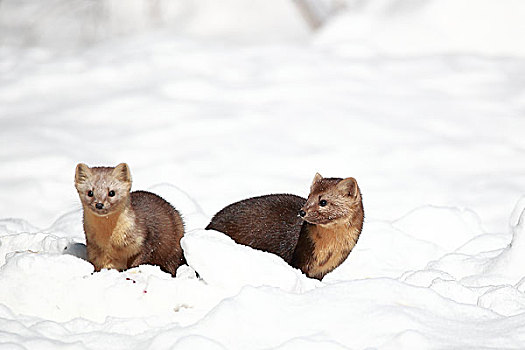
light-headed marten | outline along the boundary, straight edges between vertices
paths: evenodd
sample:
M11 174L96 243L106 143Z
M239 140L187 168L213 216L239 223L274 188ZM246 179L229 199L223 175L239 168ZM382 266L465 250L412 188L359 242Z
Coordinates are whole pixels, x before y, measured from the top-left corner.
M220 211L213 217L206 229L212 229L225 233L238 243L278 255L292 266L301 269L308 277L321 279L345 260L357 242L363 226L364 213L360 191L355 178L324 178L317 172L312 183L308 199L288 194L277 194L255 197L231 204Z
M364 213L361 194L356 180L352 177L344 179L338 178L324 178L317 172L310 188L310 193L306 202L299 214L305 221L302 227L292 261L292 266L299 268L310 277L321 279L328 273L344 262L357 242L362 229L364 218Z
M130 192L132 181L128 164L122 163L114 167L90 167L81 163L76 166L75 185L83 207L83 222L86 239L87 252L88 260L94 265L96 272L104 268L123 270L143 264L158 265L163 270L174 276L178 267L185 262L180 242L184 232L184 224L178 211L170 204L160 197L152 193L144 191L138 191Z

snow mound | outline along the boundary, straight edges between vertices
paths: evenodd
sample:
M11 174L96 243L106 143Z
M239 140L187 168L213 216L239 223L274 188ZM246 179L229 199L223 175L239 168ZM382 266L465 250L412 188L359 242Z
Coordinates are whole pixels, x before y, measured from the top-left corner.
M55 253L61 253L68 244L69 240L65 238L61 238L41 232L31 233L22 232L17 234L9 234L7 235L0 231L0 235L1 239L0 244L0 266L4 264L8 258L10 256L19 252L34 252L47 251Z
M475 304L505 316L514 316L525 312L524 282L525 270L525 262L522 238L525 233L524 225L525 211L523 197L517 204L511 216L511 222L513 235L510 245L507 240L490 238L491 235L483 234L476 237L465 246L476 241L476 246L490 247L490 250L481 251L466 249L462 247L459 251L447 253L437 260L429 262L425 269L405 273L400 279L410 284L430 288L443 296L460 303ZM516 221L516 211L521 212L520 219ZM478 241L486 241L492 243L480 245Z
M286 262L276 255L264 252L245 246L236 244L231 238L220 232L212 230L196 230L186 234L181 243L189 265L196 270L203 280L210 284L221 287L233 293L237 292L243 287L248 285L256 287L261 286L269 286L278 287L289 292L299 293L322 285L317 280L309 279L299 270L291 268Z
M492 262L485 270L487 274L503 276L504 277L514 284L520 281L525 275L525 197L522 197L517 204L516 207L511 216L510 223L513 235L512 241ZM521 212L518 219L516 212Z

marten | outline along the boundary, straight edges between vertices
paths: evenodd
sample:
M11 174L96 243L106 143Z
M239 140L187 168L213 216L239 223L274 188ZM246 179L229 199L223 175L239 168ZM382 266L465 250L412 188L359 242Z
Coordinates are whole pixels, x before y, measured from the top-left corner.
M360 190L355 178L324 178L317 172L312 183L308 199L288 194L274 194L251 198L231 204L217 213L206 228L223 232L232 238L235 242L278 255L290 265L299 269L309 277L321 280L328 273L344 262L357 242L363 226L364 212Z
M130 192L132 181L129 166L123 162L115 167L89 167L81 162L76 168L75 185L83 207L83 225L86 238L87 253L88 261L94 265L96 272L104 268L111 269L123 270L143 264L157 265L164 271L174 276L178 267L185 262L180 242L184 232L184 223L178 211L169 203L159 196L150 192L142 191Z

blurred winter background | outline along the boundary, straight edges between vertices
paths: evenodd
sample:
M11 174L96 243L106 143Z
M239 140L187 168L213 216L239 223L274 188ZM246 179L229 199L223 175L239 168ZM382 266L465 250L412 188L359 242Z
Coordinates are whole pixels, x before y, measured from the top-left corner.
M0 0L0 337L0 347L13 348L203 348L212 349L281 348L285 349L408 348L523 348L525 344L525 245L522 241L525 179L525 2L515 0ZM319 283L308 279L273 256L247 249L202 228L216 211L237 200L261 194L287 192L305 196L316 171L325 176L355 176L363 192L366 220L360 241L346 262ZM149 189L164 196L184 214L188 231L184 246L190 266L200 272L200 280L186 267L176 279L147 266L120 273L108 271L92 274L91 264L62 252L64 248L83 241L80 205L72 183L75 164L112 165L125 161L131 166L135 189Z

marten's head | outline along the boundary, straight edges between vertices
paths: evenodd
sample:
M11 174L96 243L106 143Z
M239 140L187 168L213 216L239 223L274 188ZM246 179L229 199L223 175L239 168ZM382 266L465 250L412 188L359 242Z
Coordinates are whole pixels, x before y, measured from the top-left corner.
M361 196L359 188L355 179L351 177L343 179L341 178L324 178L317 172L312 183L307 201L299 213L304 220L312 224L325 225L337 222L351 216L361 205Z
M121 205L125 204L129 196L132 182L129 168L127 164L122 163L114 167L94 167L90 168L85 164L81 163L76 166L75 181L75 185L81 201L85 210L90 210L95 214L101 216L106 216L120 209Z

